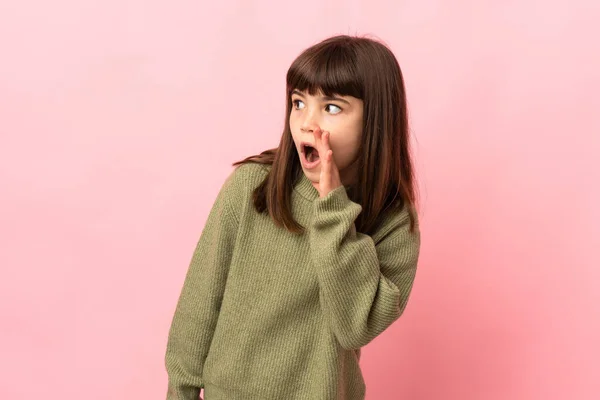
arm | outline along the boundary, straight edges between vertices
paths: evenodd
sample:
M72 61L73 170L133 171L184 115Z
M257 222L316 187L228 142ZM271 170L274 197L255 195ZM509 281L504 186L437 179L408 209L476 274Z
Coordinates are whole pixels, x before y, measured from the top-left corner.
M217 321L238 225L229 203L233 193L231 174L221 189L210 211L190 263L172 321L169 333L165 361L168 377L168 387L167 400L197 400L201 389L204 385L202 375L204 362L208 352Z
M327 195L314 201L315 217L309 229L311 257L317 272L321 294L321 305L332 330L343 348L356 349L367 344L399 318L407 303L415 275L420 245L420 235L417 224L414 233L409 231L410 221L408 211L404 209L389 222L384 223L383 234L376 244L372 237L356 231L354 222L362 210L362 206L348 199L345 189L342 185Z

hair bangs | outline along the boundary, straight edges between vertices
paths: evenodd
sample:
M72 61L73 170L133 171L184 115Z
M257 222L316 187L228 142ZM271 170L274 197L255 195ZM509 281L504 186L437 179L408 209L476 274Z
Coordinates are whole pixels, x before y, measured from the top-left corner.
M352 96L360 99L364 98L363 80L360 76L356 66L355 56L351 48L337 44L331 44L311 49L301 54L289 68L287 78L288 97L294 89L305 91L314 96L320 91L327 96L339 95L346 96Z

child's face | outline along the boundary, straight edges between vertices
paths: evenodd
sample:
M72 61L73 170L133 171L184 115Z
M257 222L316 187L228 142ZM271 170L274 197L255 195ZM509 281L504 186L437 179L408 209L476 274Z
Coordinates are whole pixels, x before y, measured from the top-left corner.
M291 98L292 106L290 117L290 128L299 156L301 151L301 142L316 143L314 132L316 128L330 132L330 145L333 152L333 160L340 172L340 177L344 185L352 183L356 173L356 161L358 156L361 140L363 120L363 100L350 96L345 96L333 98L324 98L323 92L319 92L315 97L305 92L294 91ZM313 183L318 183L320 174L321 162L313 168L308 169L302 166L305 174Z

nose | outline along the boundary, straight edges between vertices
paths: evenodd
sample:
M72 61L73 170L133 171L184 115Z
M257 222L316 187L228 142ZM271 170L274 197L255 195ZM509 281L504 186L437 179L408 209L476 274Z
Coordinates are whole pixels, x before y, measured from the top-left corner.
M318 120L316 116L316 112L314 111L306 111L305 113L305 117L301 125L301 131L305 132L306 133L311 133L315 131L319 126Z

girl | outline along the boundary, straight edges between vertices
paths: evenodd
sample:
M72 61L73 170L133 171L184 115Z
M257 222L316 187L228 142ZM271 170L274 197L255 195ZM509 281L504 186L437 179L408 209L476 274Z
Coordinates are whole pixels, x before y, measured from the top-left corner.
M287 74L287 105L284 130L278 147L234 163L236 169L227 177L208 216L190 264L172 322L167 345L168 399L196 400L202 387L206 400L363 400L366 390L359 363L361 349L399 318L407 303L415 275L421 238L415 208L415 192L403 78L396 58L386 46L371 39L345 36L331 37L305 50L292 64Z

